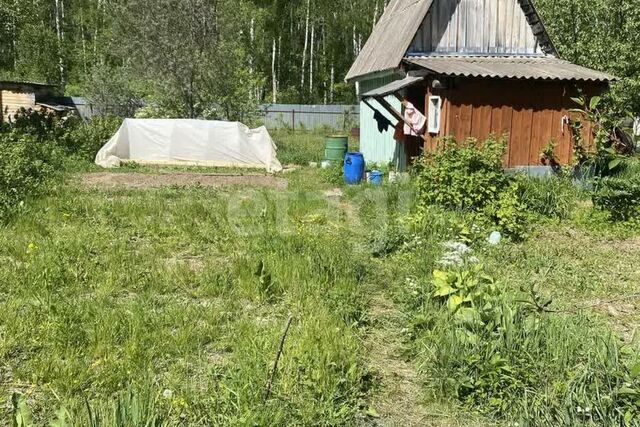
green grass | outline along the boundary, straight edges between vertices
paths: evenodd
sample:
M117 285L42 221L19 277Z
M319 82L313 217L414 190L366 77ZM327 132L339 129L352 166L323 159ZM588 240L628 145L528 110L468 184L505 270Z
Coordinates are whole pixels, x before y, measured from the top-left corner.
M424 396L413 397L427 409L435 407L442 425L464 425L470 415L481 425L519 420L525 425L559 425L563 408L569 410L569 425L603 425L575 415L575 402L598 409L620 397L610 393L633 363L634 332L639 324L637 301L627 300L592 306L597 302L639 293L640 233L636 227L610 224L596 214L580 194L559 198L540 182L531 183L530 195L554 219L533 221L534 229L526 241L491 247L485 243L489 230L477 231L470 246L509 299L526 297L523 291L537 284L542 295L554 299L551 308L564 310L593 305L575 312L545 315L547 319L534 333L522 327L526 322L511 322L509 339L494 337L477 346L460 340L443 308L424 296L443 250L442 241L460 238L465 216L435 208L411 225L407 219L414 199L409 185L344 187L316 169L303 168L284 176L290 181L288 191L242 188L85 189L75 179L53 188L48 197L28 203L0 235L0 396L18 395L39 426L59 418L72 426L203 425L355 425L376 411L376 389L393 386L377 378L367 343L378 324L371 319L377 308L371 298L373 292L397 305L400 335L392 338L405 344L406 353L390 355L415 367ZM509 393L503 410L496 401L454 399L446 380L468 374L478 353L489 357L498 350L513 368L513 381L500 377L494 385ZM270 399L264 400L265 386L288 314L294 317ZM309 135L308 146L294 153L298 139L286 141L285 135L280 149L303 162L318 154L322 136ZM0 419L12 417L12 405L0 405ZM157 172L165 169L146 167L128 172ZM524 383L531 393L516 400ZM343 196L324 194L339 187ZM569 192L563 182L552 187ZM386 407L404 402L399 396Z
M326 202L291 195L286 216L290 225L287 233L276 232L275 193L264 191L235 204L248 193L228 193L202 189L88 191L71 185L36 203L0 236L0 249L3 310L0 314L1 395L7 396L14 390L24 394L40 425L51 419L59 408L67 409L71 425L87 425L88 406L108 414L115 395L131 390L151 395L152 412L170 424L180 421L195 425L267 425L308 424L322 418L323 425L348 425L358 410L361 397L366 390L366 370L359 349L359 331L365 315L364 265L342 233L330 232L316 213ZM263 402L264 388L283 324L290 312L294 320L271 399ZM171 390L172 398L162 398L163 390Z
M316 131L310 132L295 132L282 130L271 131L271 135L278 148L278 157L283 165L290 164L307 165L311 162L321 162L324 158L325 137L335 133L324 133ZM356 138L349 137L349 151L359 151L359 142Z

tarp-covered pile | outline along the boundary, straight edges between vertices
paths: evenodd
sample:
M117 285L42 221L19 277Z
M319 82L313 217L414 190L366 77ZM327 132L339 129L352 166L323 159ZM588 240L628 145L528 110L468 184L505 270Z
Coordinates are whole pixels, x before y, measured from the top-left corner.
M137 119L126 119L119 130L97 154L96 164L107 168L119 166L122 161L133 161L146 164L168 164L230 167L264 168L269 172L280 172L282 167L276 156L277 149L265 127L252 130L241 123L197 120Z

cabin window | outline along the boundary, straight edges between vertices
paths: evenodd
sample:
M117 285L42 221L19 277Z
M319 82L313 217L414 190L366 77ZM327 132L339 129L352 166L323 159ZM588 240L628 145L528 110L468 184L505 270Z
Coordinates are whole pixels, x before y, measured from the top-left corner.
M431 134L438 134L440 131L441 111L442 105L442 100L440 96L430 96L429 99L428 124L428 132Z

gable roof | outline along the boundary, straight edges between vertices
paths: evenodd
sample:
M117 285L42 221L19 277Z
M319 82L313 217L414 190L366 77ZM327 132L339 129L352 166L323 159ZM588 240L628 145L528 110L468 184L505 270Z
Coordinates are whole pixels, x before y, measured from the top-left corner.
M414 37L434 0L392 0L388 5L362 50L348 73L346 78L347 82L371 73L393 70L399 66Z
M392 0L374 29L371 35L346 76L346 81L351 81L369 74L393 70L399 67L405 55L431 7L435 0ZM531 0L517 0L540 46L546 54L557 56L557 53L540 18Z

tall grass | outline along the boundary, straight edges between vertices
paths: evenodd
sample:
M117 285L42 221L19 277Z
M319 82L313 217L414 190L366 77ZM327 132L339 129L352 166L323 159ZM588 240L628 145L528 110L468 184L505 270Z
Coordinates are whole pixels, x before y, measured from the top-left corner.
M0 318L0 362L5 368L0 394L7 396L12 389L29 396L28 403L40 425L54 419L59 408L66 408L70 425L91 425L86 421L99 419L98 425L184 425L343 425L352 423L367 386L359 336L367 303L363 286L365 261L340 234L325 232L322 223L301 223L284 234L277 231L272 210L276 193L264 192L267 202L245 217L229 219L228 206L239 194L197 188L136 191L89 192L69 186L36 204L0 235L0 282L0 298L4 303ZM291 313L295 316L270 399L264 402L264 389L285 318ZM292 203L292 220L311 214L316 205ZM136 423L133 414L117 415L122 407L141 408ZM89 402L93 415L89 414L85 401ZM135 400L127 390L136 390Z

